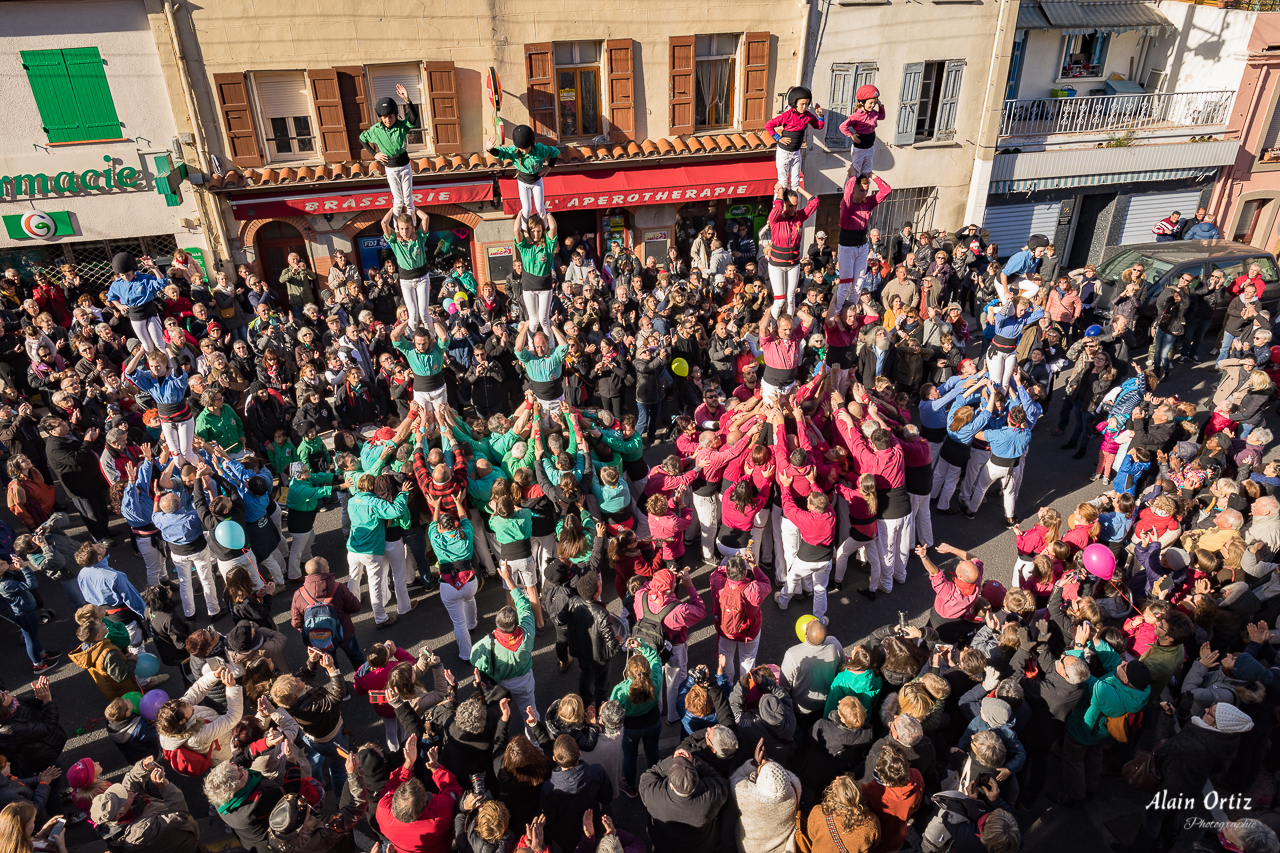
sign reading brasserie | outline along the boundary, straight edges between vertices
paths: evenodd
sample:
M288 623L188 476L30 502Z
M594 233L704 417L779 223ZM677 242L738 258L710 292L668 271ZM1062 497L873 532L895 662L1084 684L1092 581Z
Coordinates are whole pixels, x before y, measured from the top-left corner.
M108 166L104 169L87 169L79 172L71 171L58 172L51 176L45 173L34 173L14 175L0 175L0 198L95 192L117 189L138 189L143 179L140 170L128 166L117 169L112 165L113 157L104 154L103 160Z

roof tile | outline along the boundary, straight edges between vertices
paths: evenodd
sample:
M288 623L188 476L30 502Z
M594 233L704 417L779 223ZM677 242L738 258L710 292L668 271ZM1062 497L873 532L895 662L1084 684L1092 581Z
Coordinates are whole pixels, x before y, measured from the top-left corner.
M629 141L626 145L626 152L628 157L636 157L643 156L643 153L638 145L633 141Z
M259 173L261 177L258 179L262 183L276 183L280 176L276 169L266 168ZM246 177L250 176L250 173L246 173Z
M676 149L671 138L661 138L657 140L658 153L662 156L670 155L676 153Z
M483 159L479 153L473 153L468 160L468 169L474 169L483 167Z
M687 146L690 152L695 153L703 153L712 149L704 143L703 139L695 136L690 136L681 139Z
M648 157L658 153L658 147L651 139L644 139L641 145L644 157Z

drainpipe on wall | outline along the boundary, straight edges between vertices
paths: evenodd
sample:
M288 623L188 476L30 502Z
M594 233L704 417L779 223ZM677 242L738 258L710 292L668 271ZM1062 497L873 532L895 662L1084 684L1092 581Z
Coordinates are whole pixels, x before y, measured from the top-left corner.
M1001 0L992 50L987 86L977 139L974 162L964 220L965 224L975 223L981 225L985 212L989 185L999 138L1000 118L1003 112L1003 103L1016 26L1015 20L1017 5L1013 0Z
M181 43L174 14L174 4L169 0L165 0L163 8L168 26L171 45L174 52L178 76L188 111L189 121L193 134L199 168L203 174L210 174L210 163L204 140L202 125L188 74L185 56ZM232 260L232 254L218 205L205 188L193 188L206 234L212 233L216 245L212 246L215 264Z
M811 0L799 0L798 6L801 10L801 16L800 35L801 41L794 86L803 86L808 58Z

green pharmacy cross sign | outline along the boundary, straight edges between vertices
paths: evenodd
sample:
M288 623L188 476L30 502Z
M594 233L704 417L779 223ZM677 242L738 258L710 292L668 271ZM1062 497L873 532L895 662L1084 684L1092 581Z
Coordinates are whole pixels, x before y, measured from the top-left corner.
M8 238L16 240L43 239L47 240L54 237L74 235L74 229L68 211L43 212L37 211L29 211L22 214L2 216Z

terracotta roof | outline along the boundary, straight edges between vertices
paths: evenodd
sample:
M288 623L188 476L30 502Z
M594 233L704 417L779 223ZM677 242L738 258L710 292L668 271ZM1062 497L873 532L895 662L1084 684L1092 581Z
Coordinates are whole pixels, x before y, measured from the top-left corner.
M561 146L560 162L568 164L670 159L711 154L731 154L768 151L774 147L774 141L753 132L700 136L690 136L594 145L568 144ZM221 176L211 175L208 186L214 191L276 185L294 185L379 177L385 174L382 166L375 161L348 161L298 167L231 169ZM424 156L410 163L415 174L457 174L495 172L504 168L504 164L488 153L473 154Z

